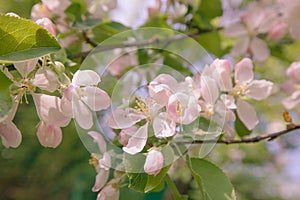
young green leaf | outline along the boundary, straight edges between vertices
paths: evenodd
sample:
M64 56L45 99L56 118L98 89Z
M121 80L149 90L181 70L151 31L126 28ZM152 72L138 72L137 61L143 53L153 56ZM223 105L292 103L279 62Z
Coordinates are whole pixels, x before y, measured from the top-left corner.
M239 115L236 115L235 128L236 131L239 136L242 137L246 136L251 134L252 131L247 129L245 125L243 123L238 116Z
M60 46L57 41L47 30L30 20L6 15L0 14L0 62L4 63L8 63L21 61L30 59L42 56L59 50Z
M231 183L228 178L222 170L212 163L206 160L198 158L191 158L190 161L190 166L194 177L197 182L202 194L202 198L200 199L207 200L228 200L228 196L231 199L236 199L234 189Z

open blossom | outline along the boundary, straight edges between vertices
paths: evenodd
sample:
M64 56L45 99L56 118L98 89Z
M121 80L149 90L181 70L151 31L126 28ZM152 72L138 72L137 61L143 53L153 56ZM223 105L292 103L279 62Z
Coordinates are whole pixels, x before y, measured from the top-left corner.
M254 3L249 6L247 10L240 15L240 22L230 25L224 29L224 34L230 37L239 37L238 41L233 48L231 52L233 56L247 55L248 54L252 55L254 60L261 62L265 61L270 55L270 51L265 41L258 37L259 34L267 33L271 28L276 21L276 11L271 8L268 9Z
M300 103L300 62L295 62L290 65L290 66L286 71L287 76L291 79L287 81L281 86L281 88L282 90L287 93L291 95L282 101L282 103L286 109L291 109L293 108Z
M119 188L119 187L110 184L110 185L105 186L99 193L97 197L97 200L118 200L119 198L120 193Z
M238 116L248 129L251 130L258 124L258 120L255 109L251 105L242 99L248 98L258 100L262 100L268 97L271 93L273 87L273 83L269 81L263 80L254 80L253 65L252 60L245 58L236 64L234 69L235 71L234 75L235 85L229 90L229 94L223 94L221 97L226 105L231 109L236 108Z
M147 174L156 176L161 170L163 168L163 164L164 160L163 155L161 152L154 149L153 149L148 152L144 166L144 170Z
M146 144L148 136L148 131L149 125L152 121L152 126L154 131L154 135L158 138L164 138L173 136L175 133L176 125L174 121L170 119L166 112L162 112L158 113L162 107L153 102L145 102L140 99L136 101L138 107L134 108L117 109L110 115L109 122L109 126L114 129L123 129L120 134L120 142L124 144L123 150L130 154L135 154L143 150L143 149ZM146 120L145 124L139 127L136 126L136 123L143 121L141 120Z
M79 125L81 127L85 129L90 129L93 124L93 118L92 111L99 111L107 108L111 105L111 100L107 93L96 86L100 81L100 78L98 74L91 70L78 70L74 75L71 83L65 91L64 94L62 108L64 110L69 110L71 107L73 114L73 116Z
M60 104L61 106L61 100L59 97L42 94L32 94L38 115L41 121L38 127L37 135L40 142L43 146L48 147L56 148L60 144L62 140L62 132L61 127L64 127L68 125L71 119L71 118L65 115L61 109Z

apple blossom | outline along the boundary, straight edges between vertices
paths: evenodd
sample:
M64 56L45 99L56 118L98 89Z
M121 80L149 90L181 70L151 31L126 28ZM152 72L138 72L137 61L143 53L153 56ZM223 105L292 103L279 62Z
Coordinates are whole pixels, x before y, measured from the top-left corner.
M41 121L38 127L37 135L38 139L42 146L46 147L50 147L55 148L61 143L62 139L62 130L57 126L53 124L46 124L45 122Z
M38 19L34 22L48 30L54 37L56 37L56 33L55 26L51 20L48 18L45 17Z
M91 70L78 70L74 75L71 83L66 89L64 93L64 103L62 109L67 109L71 106L73 113L73 115L79 126L85 129L90 129L93 124L93 118L91 110L94 111L99 111L107 108L110 106L111 102L110 98L107 93L96 86L100 81L100 78L98 74Z
M144 166L144 170L147 174L156 176L161 170L163 167L164 158L162 153L161 152L154 149L152 149L148 152Z
M119 188L117 186L113 185L108 185L104 187L99 193L97 197L97 200L117 200L119 199L120 191L119 193Z

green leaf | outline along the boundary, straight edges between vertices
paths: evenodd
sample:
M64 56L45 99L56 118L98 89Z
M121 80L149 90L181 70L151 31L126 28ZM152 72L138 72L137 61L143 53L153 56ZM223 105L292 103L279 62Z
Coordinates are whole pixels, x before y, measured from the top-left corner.
M212 163L206 160L198 158L191 158L190 161L190 166L194 177L201 191L202 195L203 196L199 199L210 200L223 200L236 199L234 189L231 183L228 178L222 170Z
M115 22L104 22L106 23L102 23L94 27L92 30L94 36L93 39L94 40L100 43L101 42L110 37L114 35L123 31L125 31L129 29L125 26L119 23Z
M0 73L0 123L2 118L3 119L7 114L11 108L12 104L12 102L9 91L9 86L11 85L11 81L1 72Z
M156 191L162 187L163 178L164 178L169 168L169 165L168 167L164 167L160 172L160 173L155 176L146 174L143 169L146 157L142 154L131 155L126 153L124 157L125 161L125 169L127 173L128 171L127 175L129 179L129 188L134 190L138 192L147 193L154 190Z
M237 133L240 137L243 137L251 134L252 131L247 129L243 122L240 119L236 113L235 129Z
M197 13L198 13L202 16L208 19L212 19L214 18L222 15L222 8L221 1L219 0L202 0Z
M200 35L198 41L204 48L218 57L221 57L223 53L221 47L221 40L218 32L216 31L211 31L213 32L205 33Z
M42 56L59 50L60 46L54 37L45 29L38 25L32 21L26 19L0 14L0 62L6 63L26 60Z

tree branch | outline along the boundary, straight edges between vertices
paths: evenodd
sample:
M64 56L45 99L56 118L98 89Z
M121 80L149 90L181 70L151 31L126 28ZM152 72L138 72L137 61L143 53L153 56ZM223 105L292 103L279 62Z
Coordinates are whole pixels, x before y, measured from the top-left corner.
M293 124L289 124L286 130L283 130L278 132L261 135L260 135L253 137L237 139L221 139L215 140L217 139L207 140L200 140L186 141L180 142L178 143L185 144L194 144L213 143L217 143L229 145L230 144L249 143L254 143L259 142L265 140L270 141L275 139L280 136L284 135L294 130L300 129L300 124L297 125Z

